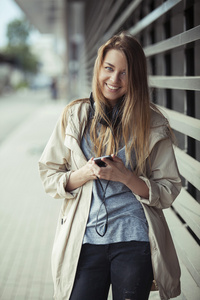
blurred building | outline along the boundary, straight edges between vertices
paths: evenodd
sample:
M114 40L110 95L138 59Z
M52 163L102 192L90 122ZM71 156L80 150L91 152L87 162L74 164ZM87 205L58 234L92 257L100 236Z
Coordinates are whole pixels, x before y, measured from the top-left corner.
M149 82L152 89L152 101L160 105L168 117L178 140L178 145L175 149L178 164L182 177L184 188L173 206L170 215L174 222L172 232L179 254L184 266L182 278L183 286L182 299L199 299L200 275L200 261L193 253L199 253L200 237L200 148L200 27L200 0L81 0L77 1L69 0L15 0L30 20L42 34L53 34L56 41L57 51L62 59L67 83L67 94L66 98L70 100L80 97L88 96L91 90L91 81L94 61L96 56L98 47L114 34L124 30L128 31L138 38L144 49L148 61L149 71Z
M12 55L0 53L0 95L3 93L11 91L13 86L17 86L21 81L22 83L24 79L24 75L22 71L18 68L17 67L17 63L16 58L12 57Z
M64 63L63 63L65 51L63 54L58 53L56 40L53 35L49 34L45 34L37 37L33 43L32 41L31 49L32 51L38 58L40 62L39 73L35 76L33 76L31 83L31 87L37 89L45 87L50 86L53 79L54 78L58 78L61 80L65 73L66 68ZM62 97L64 97L63 92L61 96ZM65 90L65 96L66 94L66 88Z

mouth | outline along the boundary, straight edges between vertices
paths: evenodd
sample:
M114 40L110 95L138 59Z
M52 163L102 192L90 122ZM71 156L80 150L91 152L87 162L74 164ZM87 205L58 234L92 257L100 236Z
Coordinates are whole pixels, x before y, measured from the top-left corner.
M115 86L105 83L108 89L112 91L116 91L120 89L120 87L119 86Z

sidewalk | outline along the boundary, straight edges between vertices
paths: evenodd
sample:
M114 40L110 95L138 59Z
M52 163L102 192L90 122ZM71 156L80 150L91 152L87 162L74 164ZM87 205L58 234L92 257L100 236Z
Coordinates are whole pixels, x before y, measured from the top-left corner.
M56 121L62 110L64 104L54 103L48 103L37 110L27 119L18 126L1 145L0 149L1 171L0 169L1 187L0 212L0 232L1 236L0 253L0 299L7 300L52 299L53 289L51 276L50 259L58 214L61 202L57 200L52 199L44 193L42 185L39 176L37 163L43 149L52 131Z
M50 261L53 242L61 201L53 199L46 195L43 189L39 176L37 162L59 116L65 104L64 102L48 102L44 103L15 128L15 129L0 146L0 152L1 168L0 172L1 184L0 215L0 233L1 237L0 252L0 299L3 300L52 300L53 290ZM158 300L157 293L153 293L150 298L152 300Z
M4 139L8 137L11 132L21 123L22 123L27 119L40 107L44 104L50 102L49 94L50 94L48 90L37 90L35 91L25 90L23 91L9 94L5 94L0 96L0 145Z

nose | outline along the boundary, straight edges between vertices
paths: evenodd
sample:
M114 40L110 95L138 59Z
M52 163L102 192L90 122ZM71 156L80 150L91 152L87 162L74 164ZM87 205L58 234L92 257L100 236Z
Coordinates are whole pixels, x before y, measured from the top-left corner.
M117 83L119 81L120 77L118 73L117 72L113 72L111 76L111 78L110 78L113 83Z

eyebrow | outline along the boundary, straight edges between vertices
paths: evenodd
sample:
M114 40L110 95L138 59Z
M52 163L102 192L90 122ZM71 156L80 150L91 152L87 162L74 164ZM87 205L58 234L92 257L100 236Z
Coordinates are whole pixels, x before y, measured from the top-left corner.
M104 62L107 64L113 67L115 67L115 66L108 62Z

